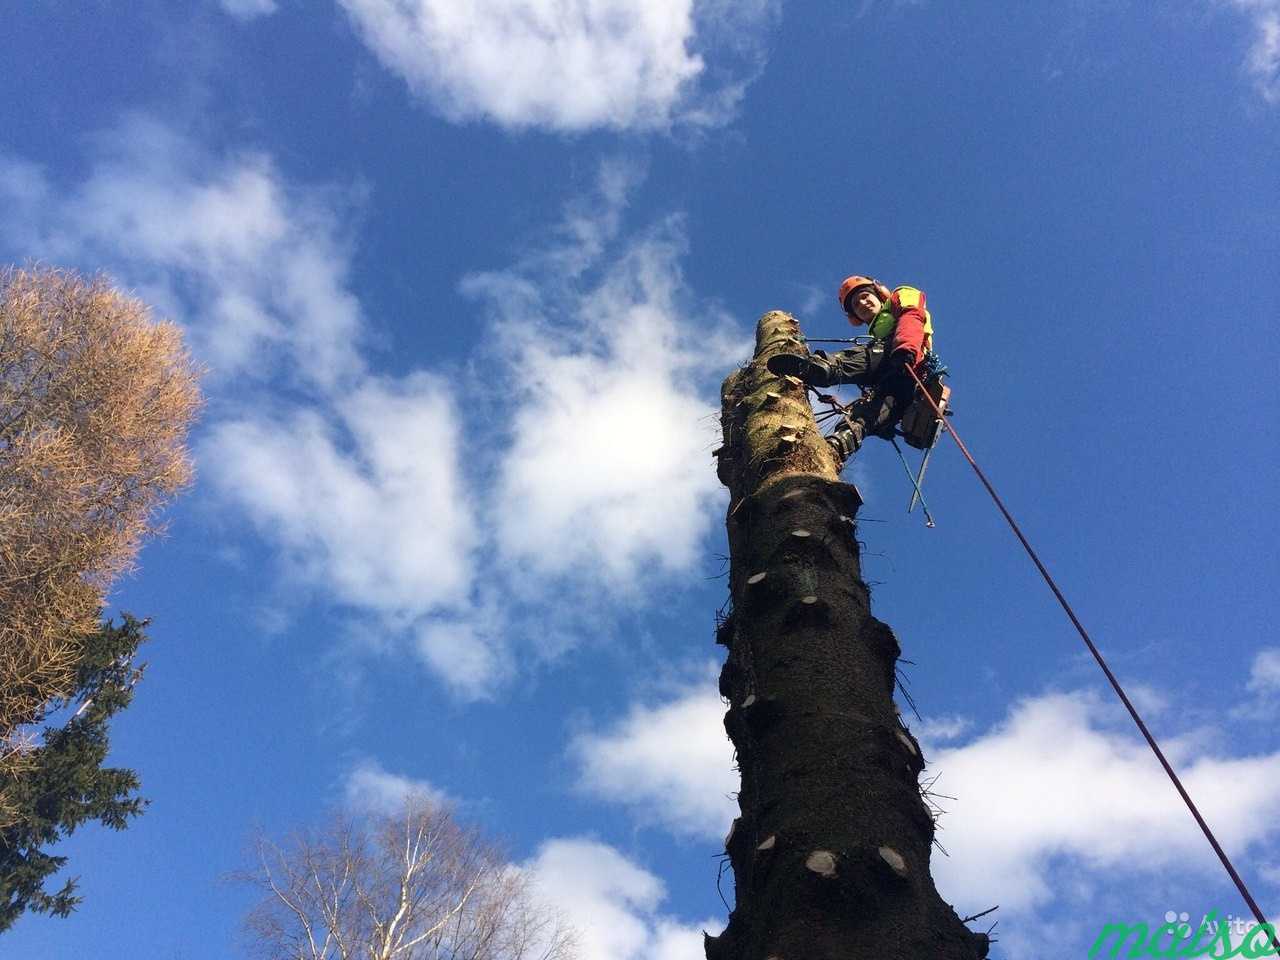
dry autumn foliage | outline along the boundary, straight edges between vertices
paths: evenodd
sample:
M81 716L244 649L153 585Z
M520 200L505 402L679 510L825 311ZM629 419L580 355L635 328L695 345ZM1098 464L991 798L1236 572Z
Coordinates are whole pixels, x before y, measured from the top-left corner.
M198 373L175 323L154 320L145 304L116 290L101 278L87 280L69 271L38 267L0 269L0 827L5 823L4 789L22 769L24 727L40 720L47 704L67 695L73 686L82 640L98 628L98 614L110 583L131 567L143 538L157 531L157 510L193 478L185 437L200 404Z

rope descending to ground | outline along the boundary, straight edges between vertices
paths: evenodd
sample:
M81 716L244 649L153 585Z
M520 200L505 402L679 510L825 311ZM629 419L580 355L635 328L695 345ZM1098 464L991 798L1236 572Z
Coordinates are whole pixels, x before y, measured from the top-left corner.
M1052 577L966 446L951 424L938 408L915 372L911 370L911 374L922 394L928 401L987 491L1081 637L1162 766L1259 924L1271 929L1263 913L1169 762L1133 704ZM1273 932L1271 940L1273 947L1280 953L1280 939Z

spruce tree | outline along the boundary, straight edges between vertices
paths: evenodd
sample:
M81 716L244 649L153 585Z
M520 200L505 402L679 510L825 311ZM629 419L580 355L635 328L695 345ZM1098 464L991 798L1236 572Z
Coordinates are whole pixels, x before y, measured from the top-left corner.
M102 766L109 751L108 730L110 719L129 704L143 667L134 664L138 646L146 639L142 629L146 623L126 615L119 627L105 620L98 631L82 638L74 692L48 704L39 722L64 715L63 722L44 727L40 744L24 751L21 773L11 784L7 796L12 805L7 824L0 832L0 931L8 929L26 910L66 917L80 902L75 878L68 879L52 893L44 883L65 866L67 857L50 853L50 848L85 822L96 821L118 830L143 811L146 801L136 796L140 785L134 770Z
M717 639L729 648L719 687L730 703L725 719L741 771L740 812L725 843L735 878L736 902L724 933L705 942L708 960L978 960L988 953L988 938L970 931L937 893L928 868L935 825L918 783L925 762L919 744L898 716L893 700L899 644L891 629L871 615L868 588L860 575L856 519L861 500L854 486L840 482L834 457L819 431L801 381L771 374L764 363L771 355L807 351L795 318L776 310L759 319L754 361L725 380L722 390L723 445L718 452L718 475L731 492L727 519L732 610L718 627Z

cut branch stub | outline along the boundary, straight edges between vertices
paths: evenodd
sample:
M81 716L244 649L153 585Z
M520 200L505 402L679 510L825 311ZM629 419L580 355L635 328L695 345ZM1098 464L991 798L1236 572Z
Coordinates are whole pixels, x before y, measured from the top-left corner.
M707 960L981 960L990 943L966 928L935 890L927 870L934 825L919 789L920 745L894 735L901 725L893 704L894 668L901 651L891 630L871 616L854 530L861 498L854 486L840 481L836 459L813 416L803 381L767 370L771 356L807 353L794 318L775 310L759 318L754 360L727 377L721 391L724 448L717 473L731 494L727 525L735 629L720 688L728 703L724 725L734 746L743 784L737 799L743 819L729 838L729 863L735 878L735 902L724 934L706 941Z
M824 850L814 850L807 859L805 865L810 871L826 879L834 878L837 874L836 857L832 852Z
M881 846L878 851L879 855L885 864L898 876L904 878L908 876L909 871L905 860L898 852L887 846Z

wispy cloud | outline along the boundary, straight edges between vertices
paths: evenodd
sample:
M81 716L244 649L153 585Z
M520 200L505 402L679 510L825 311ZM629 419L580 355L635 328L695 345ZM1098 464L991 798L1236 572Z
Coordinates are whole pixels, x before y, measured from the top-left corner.
M1272 647L1258 651L1252 664L1247 689L1254 693L1268 693L1280 690L1280 648Z
M560 837L543 842L530 860L512 867L530 878L534 899L559 914L576 933L578 960L704 960L703 931L718 932L724 924L712 918L693 926L664 910L667 894L662 880L606 843L587 837ZM401 810L407 798L423 799L434 805L453 805L453 799L428 781L390 772L374 759L363 759L350 769L341 786L346 806L353 811L389 815Z
M1047 871L1051 857L1069 856L1091 869L1131 872L1171 869L1207 860L1207 845L1145 744L1134 735L1108 728L1103 704L1086 695L1053 694L1019 702L1001 725L961 746L939 751L932 757L932 769L942 774L940 790L959 799L948 803L941 838L951 856L935 862L943 893L961 891L974 901L987 899L1013 911L1038 907L1048 902L1053 887ZM1167 745L1180 766L1180 776L1228 850L1238 852L1273 835L1280 806L1280 754L1231 757L1189 741Z
M505 639L505 612L480 602L461 611L453 617L435 617L418 625L415 631L414 642L416 655L431 671L446 682L454 694L461 699L471 701L496 699L513 673L512 653Z
M275 0L220 0L221 5L226 12L236 18L245 21L272 14L279 8Z
M95 268L106 266L120 281L187 326L199 357L211 367L212 419L198 444L198 464L214 495L249 519L265 542L275 547L290 580L355 613L377 617L372 632L423 630L415 650L422 662L463 696L481 689L480 675L497 670L482 646L446 642L422 618L470 616L473 563L479 534L461 475L460 428L456 399L445 380L423 371L392 379L371 373L364 351L369 324L349 283L349 210L357 198L332 186L301 188L286 184L269 157L248 150L217 156L149 117L133 116L95 138L89 175L79 184L53 186L42 169L16 158L0 160L0 199L8 200L14 236L25 254ZM414 643L388 644L380 635L373 647L413 653Z
M926 746L931 775L940 774L937 792L957 798L945 801L939 838L951 856L934 858L933 871L942 893L972 906L999 903L1010 914L1043 909L1068 882L1084 889L1095 881L1209 865L1208 847L1145 744L1126 729L1115 729L1113 709L1092 695L1054 693L1019 701L1002 722L950 747ZM718 839L734 811L725 793L737 787L736 778L726 773L731 753L720 723L723 707L709 680L655 704L634 704L605 731L578 734L570 746L581 767L581 785L598 797L625 806L641 823L658 822L675 833ZM1187 737L1165 744L1187 786L1228 850L1238 853L1274 838L1280 805L1280 754L1230 756L1202 737ZM935 741L959 738L971 724L951 717L924 729Z
M389 772L375 760L365 759L354 765L348 773L343 784L343 796L347 806L355 810L390 815L398 811L408 798L422 798L433 804L446 806L450 801L448 795L427 781Z
M919 740L925 743L943 743L953 741L961 737L972 728L972 722L967 718L960 716L949 716L947 717L931 718L915 725L912 730Z
M740 782L733 764L733 749L723 730L724 707L710 671L700 680L679 690L673 698L657 704L633 704L624 715L604 731L584 731L575 737L570 748L579 766L579 787L596 797L622 805L641 821L656 821L676 833L698 836L723 835L736 813L734 798Z
M351 192L287 184L266 155L243 151L216 156L151 119L135 116L97 138L88 176L79 184L52 184L42 169L14 158L0 161L0 199L10 200L12 231L27 251L63 262L101 265L190 328L199 356L213 367L214 413L197 448L206 488L245 519L278 557L289 582L369 622L367 650L416 659L464 699L493 698L513 674L517 656L554 658L606 625L617 603L646 603L651 590L697 565L723 495L712 469L716 382L749 349L722 310L693 296L680 272L686 248L682 220L674 215L628 237L623 229L627 199L644 172L626 162L603 163L593 191L571 201L545 242L510 266L462 282L504 352L473 358L498 376L470 383L423 369L396 377L378 375L366 351L370 324L349 282ZM477 417L496 380L511 414Z
M262 414L227 419L214 425L200 448L203 469L224 498L242 508L267 540L278 544L292 574L328 591L333 599L353 607L373 610L402 627L418 617L466 606L471 585L475 522L460 478L458 420L447 385L428 374L420 373L398 380L365 378L347 396L318 407L288 410L281 416Z
M549 840L524 867L532 873L540 895L559 908L579 933L579 955L582 960L704 960L702 925L690 926L661 911L666 894L661 880L608 845L584 837ZM704 928L715 934L723 926L716 921L707 921Z
M749 351L745 341L738 342L728 319L711 305L698 303L684 284L679 265L685 249L682 221L671 217L620 246L616 241L628 177L613 164L604 165L591 212L578 203L569 209L557 244L535 252L509 269L471 276L463 289L483 299L507 349L508 388L516 413L511 422L510 455L501 463L494 504L521 504L520 511L497 510L496 541L505 563L546 575L574 573L631 593L656 572L690 569L722 495L708 456L717 439L711 382Z
M709 60L721 68L726 59L749 77L761 59L762 36L776 9L773 2L720 3L713 0L479 0L465 5L440 0L341 0L358 32L378 59L445 116L455 120L485 119L510 128L541 127L565 132L595 128L661 129L675 122L720 123L729 118L741 93L742 76L708 86Z
M346 281L348 258L335 208L357 202L353 191L289 189L265 154L249 150L216 157L148 116L134 115L96 137L91 174L71 189L50 185L43 170L19 159L0 158L0 191L23 251L59 261L103 265L160 309L186 322L201 357L212 365L214 377L279 375L284 370L302 381L329 389L365 372L359 350L365 321Z
M724 924L714 918L693 926L664 910L667 894L662 880L609 845L589 837L559 837L543 842L531 859L513 867L529 876L535 898L561 915L578 935L578 960L704 960L702 931L718 932ZM351 767L342 784L344 803L355 812L394 814L408 798L421 798L438 805L452 805L453 799L428 781L390 772L374 759L364 759Z
M1227 0L1231 5L1249 15L1253 27L1254 35L1244 63L1245 69L1252 78L1259 93L1270 104L1280 103L1280 0Z

